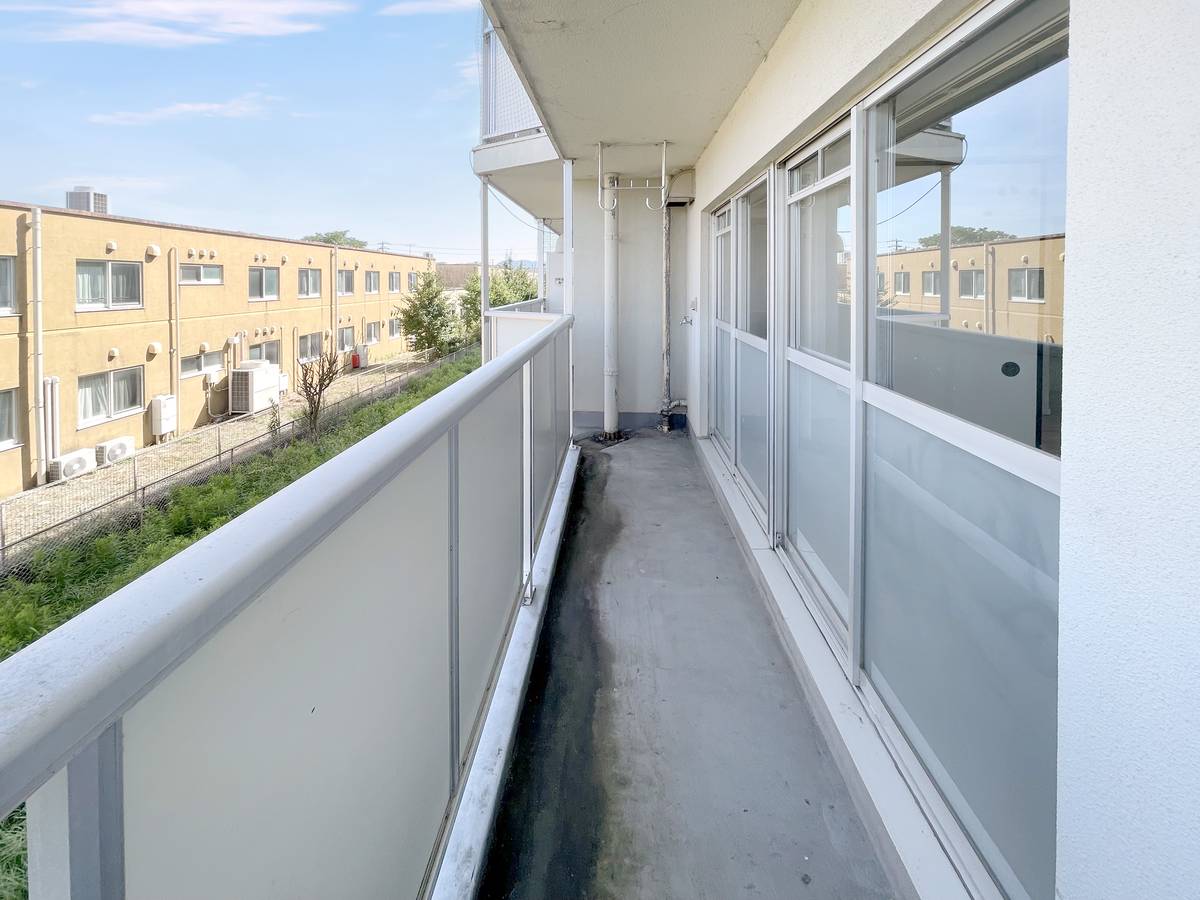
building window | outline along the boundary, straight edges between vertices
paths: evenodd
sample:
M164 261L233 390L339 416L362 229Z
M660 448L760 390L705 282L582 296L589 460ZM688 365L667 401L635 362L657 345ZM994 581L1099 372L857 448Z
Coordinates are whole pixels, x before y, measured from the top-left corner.
M417 290L419 279L419 273L415 271L410 271L408 274L408 288L409 292L414 292Z
M309 362L315 360L321 356L322 352L322 343L323 336L320 331L300 336L298 346L298 360L301 362Z
M368 294L375 294L379 293L380 279L380 273L377 271L369 271L365 273L365 292Z
M962 299L984 300L986 295L984 269L971 269L959 271L959 294Z
M141 366L82 376L78 378L78 427L82 428L101 423L120 416L141 411L143 407L143 371Z
M279 269L275 267L249 267L249 298L253 301L270 301L279 299Z
M298 297L303 298L319 298L321 294L321 270L314 268L301 268L298 272Z
M0 257L0 314L15 312L15 302L14 279L15 259L11 257Z
M223 351L218 350L195 355L183 357L180 362L180 372L182 377L192 376L221 369L224 364L224 356Z
M337 274L337 290L339 295L349 295L354 293L354 274L353 270L339 270Z
M137 262L93 261L76 261L77 310L86 310L141 307L143 303L142 292L142 264Z
M364 339L365 343L370 344L378 343L381 331L380 322L367 322L365 328L365 335Z
M353 326L338 328L338 348L342 351L352 351L354 348L354 335L355 331Z
M211 265L185 264L180 266L180 273L179 280L181 284L195 284L218 285L223 283L223 265Z
M402 289L402 273L394 271L389 273L388 286L389 293L400 293Z
M0 390L0 449L5 449L14 446L18 443L17 430L17 415L16 388L12 389Z
M922 272L922 293L926 296L940 296L941 292L941 272L937 270Z
M249 349L249 359L265 360L276 365L280 365L280 358L281 342L278 340L274 340L251 345Z
M896 295L910 295L911 291L911 272L905 271L899 271L894 274L894 290Z
M1009 291L1011 300L1018 302L1045 303L1045 269L1041 267L1031 267L1027 268L1009 268Z
M389 337L392 339L396 339L402 337L402 328L401 319L398 317L389 318Z

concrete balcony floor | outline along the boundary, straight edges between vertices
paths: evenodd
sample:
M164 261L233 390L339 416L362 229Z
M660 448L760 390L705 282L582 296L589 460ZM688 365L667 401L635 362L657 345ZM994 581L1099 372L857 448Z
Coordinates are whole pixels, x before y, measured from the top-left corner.
M487 898L664 898L803 897L866 900L893 894L776 632L687 435L644 430L609 448L583 441L582 467L480 895Z

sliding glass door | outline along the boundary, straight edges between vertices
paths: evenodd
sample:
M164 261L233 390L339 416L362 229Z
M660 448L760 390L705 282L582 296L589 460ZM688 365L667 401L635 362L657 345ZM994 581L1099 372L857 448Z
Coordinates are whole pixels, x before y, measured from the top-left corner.
M1064 0L996 0L853 109L849 118L800 148L713 213L713 436L817 622L854 681L964 881L977 895L1053 898L1055 838L1058 540L1064 329L1067 7Z
M780 311L782 332L786 334L785 363L780 405L785 424L785 450L781 457L783 546L787 560L816 603L814 611L830 642L845 651L850 617L851 478L852 474L850 372L852 248L850 142L849 126L840 126L784 163L784 236L786 263L786 309Z

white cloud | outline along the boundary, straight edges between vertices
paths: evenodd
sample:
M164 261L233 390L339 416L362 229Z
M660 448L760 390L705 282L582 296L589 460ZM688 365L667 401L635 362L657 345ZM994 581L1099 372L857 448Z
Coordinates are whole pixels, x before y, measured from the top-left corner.
M389 5L380 10L380 15L402 16L432 14L454 13L479 9L479 0L402 0Z
M192 117L223 118L250 118L265 115L268 101L277 99L252 91L224 102L179 102L145 111L124 111L92 114L88 118L89 122L100 125L133 126L150 124L167 120Z
M455 67L463 81L471 85L479 84L480 76L481 61L479 51L456 63Z
M0 2L0 12L42 13L46 17L29 25L29 32L44 41L89 42L175 47L217 43L241 37L272 37L311 32L322 28L321 19L353 10L352 4L338 0L67 0L61 3L36 4Z

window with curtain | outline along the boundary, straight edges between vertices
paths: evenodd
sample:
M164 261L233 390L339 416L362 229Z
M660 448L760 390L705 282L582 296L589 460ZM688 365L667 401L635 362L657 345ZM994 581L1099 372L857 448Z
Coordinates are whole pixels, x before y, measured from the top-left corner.
M940 271L935 270L922 272L922 294L928 296L940 296L941 291L940 284Z
M400 272L389 272L388 289L390 293L399 293L402 289L402 280Z
M141 263L113 262L109 263L113 306L140 306L142 302L141 275Z
M389 319L389 336L393 339L401 337L402 331L401 319L397 317Z
M380 279L380 273L377 271L369 271L365 273L365 289L366 293L371 294L379 293Z
M17 420L16 389L0 390L0 446L15 444L17 440Z
M76 267L77 305L83 307L107 307L106 279L106 263L102 262L78 261Z
M180 266L180 284L221 284L223 280L223 267L219 265L184 264Z
M322 334L318 332L301 335L298 342L298 357L301 362L305 362L313 360L319 357L322 352Z
M94 375L80 376L78 382L78 420L81 425L109 418L110 401L109 384L110 380L109 373L99 373Z
M249 267L249 296L251 300L277 300L279 296L279 269L274 267Z
M12 312L15 308L14 272L16 260L12 257L0 257L0 312Z
M985 274L983 269L968 269L959 271L959 296L965 299L985 299L986 290L985 285Z
M268 341L257 344L251 345L250 349L249 358L254 359L264 360L278 365L280 361L280 341Z
M1045 268L1011 268L1009 272L1010 299L1021 302L1032 302L1041 303L1045 301Z
M419 273L412 271L408 273L408 288L410 292L415 292L417 289L419 277Z
M352 351L354 347L354 326L343 327L338 330L339 346L339 350L344 351Z
M907 271L900 271L895 273L894 277L895 287L895 293L898 295L909 295L911 292L911 273Z
M113 403L112 416L142 408L142 367L129 368L112 372L112 391Z
M368 322L365 327L365 342L373 344L378 342L380 338L380 322Z
M298 295L303 298L315 297L319 297L321 293L321 270L313 268L300 268L298 278Z
M339 294L344 295L352 294L354 291L354 274L353 270L339 270L337 274L337 289Z

